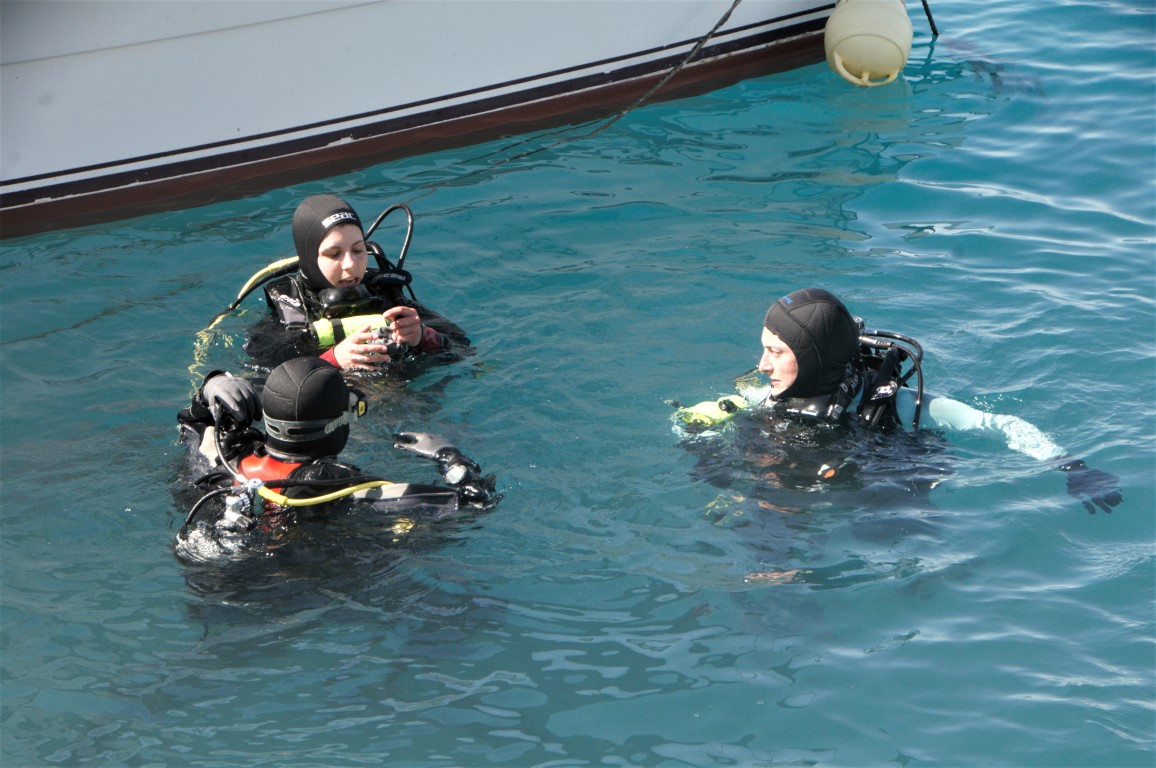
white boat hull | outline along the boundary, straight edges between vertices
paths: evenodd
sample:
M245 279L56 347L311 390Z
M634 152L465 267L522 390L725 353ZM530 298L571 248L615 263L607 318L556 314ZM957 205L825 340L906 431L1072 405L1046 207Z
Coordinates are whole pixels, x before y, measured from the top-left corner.
M368 0L219 2L215 0L3 0L0 21L0 236L6 237L235 197L311 178L320 178L400 157L608 113L632 102L680 62L732 6L732 0ZM656 98L673 96L762 73L822 60L822 29L834 3L811 0L746 0Z

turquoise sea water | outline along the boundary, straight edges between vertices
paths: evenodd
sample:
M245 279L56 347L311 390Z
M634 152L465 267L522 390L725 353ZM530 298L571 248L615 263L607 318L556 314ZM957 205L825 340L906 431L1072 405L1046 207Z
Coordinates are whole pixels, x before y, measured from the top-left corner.
M902 84L855 90L819 65L636 111L604 132L483 171L503 142L402 161L241 201L0 243L0 564L2 579L0 764L7 766L717 766L1150 766L1154 764L1153 540L1156 505L1156 306L1154 116L1156 29L1151 2L934 1L942 36L932 45L917 3L910 8L918 37ZM168 548L182 514L169 492L181 465L173 417L188 397L195 336L257 268L291 253L289 218L301 197L324 190L344 195L368 218L392 202L410 200L419 220L409 260L419 297L467 328L479 348L476 361L432 372L402 391L380 392L347 455L359 465L410 480L434 480L429 468L392 452L386 436L397 427L445 433L496 474L506 498L487 516L396 540L383 521L362 516L336 521L291 553L226 571L184 569ZM790 516L770 509L751 525L713 511L720 489L700 481L670 428L668 399L690 402L728 391L731 379L755 365L762 312L780 294L808 284L827 286L873 325L911 334L925 345L928 388L982 408L1024 416L1093 466L1121 477L1125 503L1110 515L1090 515L1065 492L1062 475L986 439L951 437L952 474L924 505L858 506L820 493ZM236 343L262 306L256 296L223 327ZM206 362L240 369L245 352L217 343ZM808 578L780 585L745 577L771 570L802 570ZM892 512L921 524L913 534L885 525Z

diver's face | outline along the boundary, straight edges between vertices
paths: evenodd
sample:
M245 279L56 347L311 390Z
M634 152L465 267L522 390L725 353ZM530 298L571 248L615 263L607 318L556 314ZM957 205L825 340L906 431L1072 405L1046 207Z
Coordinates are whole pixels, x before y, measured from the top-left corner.
M798 374L798 366L796 357L792 350L776 335L764 327L761 334L762 353L758 366L758 370L770 379L772 395L778 396L795 382Z
M333 228L325 236L318 248L318 269L333 287L354 287L360 283L367 269L368 263L368 252L361 229L353 224L345 224Z

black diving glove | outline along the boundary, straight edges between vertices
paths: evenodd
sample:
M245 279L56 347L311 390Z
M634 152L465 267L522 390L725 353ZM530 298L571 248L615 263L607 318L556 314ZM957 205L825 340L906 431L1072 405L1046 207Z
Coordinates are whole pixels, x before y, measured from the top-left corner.
M229 373L210 374L202 386L199 393L213 417L215 423L220 423L223 414L229 415L239 427L246 427L260 417L261 409L260 402L249 380L235 378Z
M1096 514L1097 507L1107 513L1122 502L1123 497L1119 489L1119 482L1117 477L1108 473L1088 467L1083 460L1071 460L1057 467L1067 474L1067 491L1069 495L1081 501L1090 514Z

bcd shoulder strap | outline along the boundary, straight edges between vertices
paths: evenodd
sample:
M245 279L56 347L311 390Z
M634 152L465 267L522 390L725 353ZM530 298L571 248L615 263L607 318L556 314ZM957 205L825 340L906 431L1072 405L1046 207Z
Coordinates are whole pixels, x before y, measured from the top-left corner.
M869 361L878 361L866 373L863 394L858 410L859 421L870 429L892 429L900 424L896 403L896 399L900 386L899 380L904 352L900 347L891 347L881 358L872 356L864 358Z

